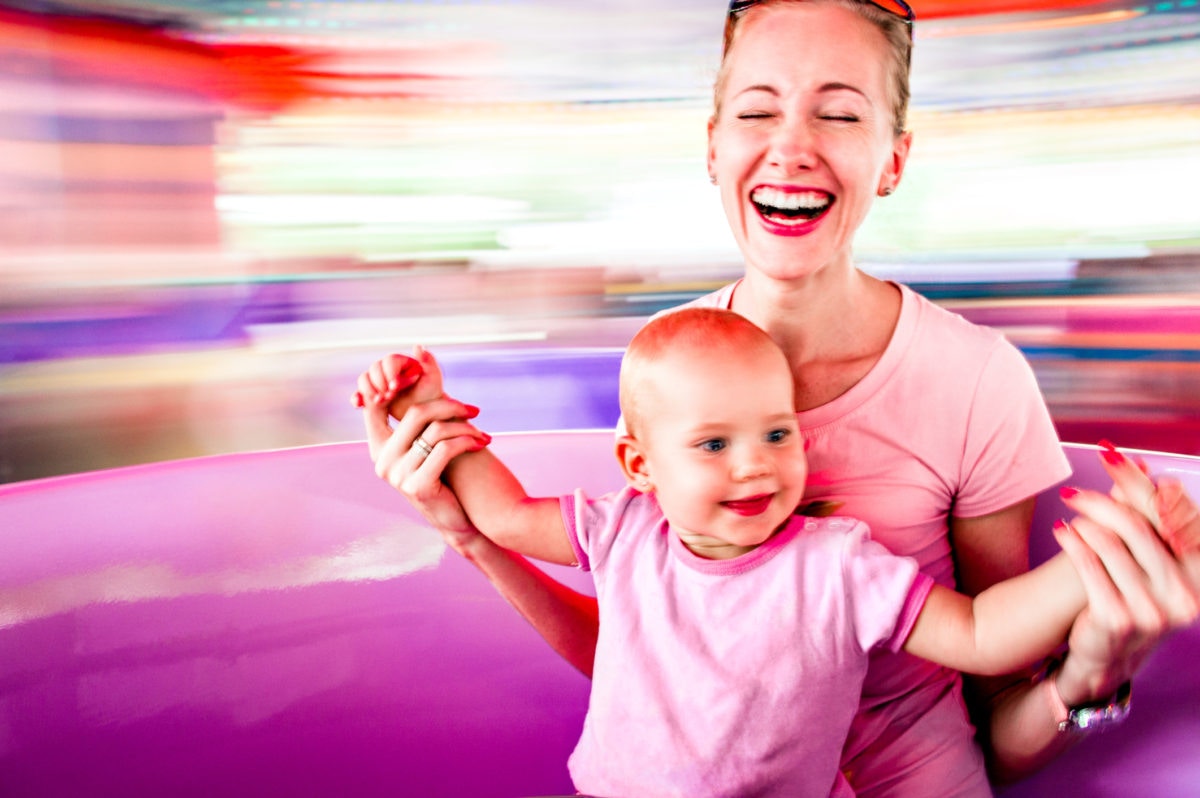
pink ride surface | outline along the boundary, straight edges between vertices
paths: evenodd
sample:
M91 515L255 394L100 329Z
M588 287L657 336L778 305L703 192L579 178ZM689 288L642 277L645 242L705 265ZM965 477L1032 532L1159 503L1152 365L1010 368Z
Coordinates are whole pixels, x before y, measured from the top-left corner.
M588 682L553 654L534 632L373 473L362 443L190 460L0 486L0 793L9 796L98 794L530 796L572 792L565 765L586 709ZM1171 637L1134 684L1134 713L1125 728L1089 740L1037 776L1002 792L1007 796L1194 796L1200 771L1200 628ZM579 485L595 493L619 486L610 431L501 434L493 445L535 493L559 493ZM1175 472L1200 495L1200 459L1147 454L1154 470ZM1068 446L1077 484L1101 486L1104 479L1092 447ZM1053 547L1048 526L1064 513L1051 493L1040 502L1034 545L1037 558ZM565 568L552 573L587 591L588 578Z

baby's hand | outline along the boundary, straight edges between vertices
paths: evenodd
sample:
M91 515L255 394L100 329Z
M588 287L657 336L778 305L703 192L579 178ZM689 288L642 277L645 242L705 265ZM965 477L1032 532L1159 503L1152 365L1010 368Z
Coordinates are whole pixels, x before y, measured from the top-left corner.
M375 405L388 405L401 393L407 390L419 381L423 371L419 362L414 358L399 354L390 354L372 364L358 379L357 390L352 397L352 404L359 408Z

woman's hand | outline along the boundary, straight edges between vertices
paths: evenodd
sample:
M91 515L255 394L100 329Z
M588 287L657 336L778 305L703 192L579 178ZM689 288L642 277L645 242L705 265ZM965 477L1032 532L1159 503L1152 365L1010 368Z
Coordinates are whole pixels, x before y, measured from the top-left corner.
M460 552L482 538L470 522L454 494L441 480L442 473L455 456L485 447L492 439L467 421L478 414L478 409L444 396L441 371L433 355L418 347L412 359L401 355L390 355L378 361L359 377L354 403L362 408L370 453L377 475L397 489L443 536L448 544ZM394 431L389 424L389 416L399 419Z
M1102 454L1105 469L1115 480L1112 495L1064 489L1064 502L1081 515L1071 525L1105 563L1105 570L1093 569L1082 575L1090 606L1080 615L1070 633L1068 655L1058 676L1058 688L1068 706L1104 699L1132 677L1167 634L1195 623L1200 614L1200 520L1194 504L1176 480L1161 480L1157 486L1139 466L1110 447Z

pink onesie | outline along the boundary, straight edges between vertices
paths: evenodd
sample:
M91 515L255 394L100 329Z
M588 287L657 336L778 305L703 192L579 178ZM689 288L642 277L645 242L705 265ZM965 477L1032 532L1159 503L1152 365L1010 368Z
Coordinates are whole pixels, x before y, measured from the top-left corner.
M732 560L707 560L692 554L671 531L654 496L628 488L592 501L579 492L561 499L563 517L581 567L593 572L601 618L590 702L581 738L568 763L576 788L589 795L646 798L661 796L775 796L793 798L851 795L839 770L840 752L858 705L869 651L879 645L894 650L902 646L933 584L910 558L895 557L870 539L866 525L849 518L797 518L756 550Z
M842 501L840 513L864 520L874 538L896 554L916 557L922 571L947 587L956 584L948 530L949 517L972 518L996 512L1035 495L1071 474L1032 371L1020 352L996 330L976 325L939 307L902 285L902 310L893 336L880 360L860 382L829 404L797 414L808 448L810 475L805 498ZM962 700L959 674L906 654L875 650L863 688L862 702L843 755L843 766L859 797L991 796L983 761ZM737 282L691 304L730 308Z

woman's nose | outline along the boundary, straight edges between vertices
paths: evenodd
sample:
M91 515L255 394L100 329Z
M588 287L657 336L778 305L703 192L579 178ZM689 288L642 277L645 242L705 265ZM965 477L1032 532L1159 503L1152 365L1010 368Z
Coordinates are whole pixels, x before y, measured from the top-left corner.
M772 166L780 168L786 175L812 167L816 160L816 140L810 127L802 120L784 119L774 129L770 143L769 159Z

